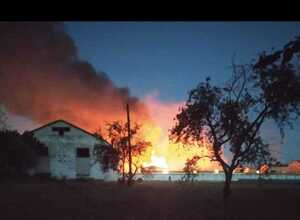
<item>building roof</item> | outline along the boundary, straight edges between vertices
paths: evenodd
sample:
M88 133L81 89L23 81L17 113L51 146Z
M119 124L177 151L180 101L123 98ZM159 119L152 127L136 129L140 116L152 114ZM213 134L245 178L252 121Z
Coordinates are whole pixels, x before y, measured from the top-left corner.
M58 119L58 120L53 121L46 124L35 129L30 131L32 133L33 133L39 130L52 125L59 122L62 122L66 124L70 125L70 126L80 130L88 135L89 135L102 141L108 144L109 145L110 145L107 141L100 137L79 127L73 124L62 119Z

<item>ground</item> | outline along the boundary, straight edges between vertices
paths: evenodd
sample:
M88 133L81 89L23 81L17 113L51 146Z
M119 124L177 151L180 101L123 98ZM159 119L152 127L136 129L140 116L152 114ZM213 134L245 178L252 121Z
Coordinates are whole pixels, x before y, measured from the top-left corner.
M267 219L300 219L299 209L300 199L300 183L273 183L239 182L233 183L233 193L226 205L226 211L221 195L222 183L207 183L203 182L190 184L186 184L171 182L144 182L133 186L129 188L115 183L105 183L97 181L70 181L64 182L32 179L24 181L7 181L0 183L0 203L1 219L28 219L33 220L81 219L85 220L92 219L194 219L208 220L221 219L239 220L258 219L262 220Z

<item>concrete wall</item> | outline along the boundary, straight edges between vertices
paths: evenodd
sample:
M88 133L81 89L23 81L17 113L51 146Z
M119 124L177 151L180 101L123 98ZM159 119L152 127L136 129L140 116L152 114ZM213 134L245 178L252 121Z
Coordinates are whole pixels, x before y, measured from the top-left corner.
M76 171L77 175L88 176L90 175L90 159L91 161L90 157L88 158L76 158L75 165L76 163Z
M145 181L169 181L170 176L172 181L177 181L181 180L184 175L183 173L176 173L172 174L156 174L148 175L136 174L135 179L141 178ZM196 181L208 181L215 182L224 181L225 177L223 173L216 174L214 173L202 173L197 175L196 175L194 179ZM300 180L300 175L289 175L275 174L271 174L273 175L261 176L263 179L270 180ZM233 174L232 181L247 180L257 180L260 176L256 174Z

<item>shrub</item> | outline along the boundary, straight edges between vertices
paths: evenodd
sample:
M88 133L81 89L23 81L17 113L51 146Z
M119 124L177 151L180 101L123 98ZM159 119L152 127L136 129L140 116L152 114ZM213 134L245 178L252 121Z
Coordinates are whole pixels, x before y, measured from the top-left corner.
M36 139L30 133L26 132L22 135L15 131L6 130L2 130L0 133L0 178L15 177L26 176L29 169L34 167L36 163L36 154L39 148L42 144Z

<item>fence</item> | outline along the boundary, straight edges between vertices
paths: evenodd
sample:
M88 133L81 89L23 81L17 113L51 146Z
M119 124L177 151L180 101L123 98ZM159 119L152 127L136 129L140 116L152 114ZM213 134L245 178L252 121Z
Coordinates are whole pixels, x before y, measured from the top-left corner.
M300 175L294 174L270 174L266 175L252 174L235 173L234 175L233 173L232 181L248 180L257 180L261 178L268 180L299 180L300 182ZM155 173L153 174L144 175L142 174L137 174L135 178L137 178L135 179L141 178L145 181L178 181L182 179L184 175L184 173L177 173L165 174ZM200 173L196 174L193 174L194 176L193 180L198 181L211 181L213 182L224 181L225 178L224 173Z

